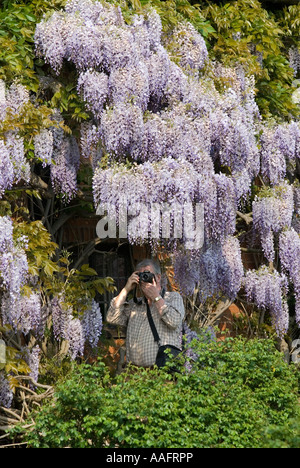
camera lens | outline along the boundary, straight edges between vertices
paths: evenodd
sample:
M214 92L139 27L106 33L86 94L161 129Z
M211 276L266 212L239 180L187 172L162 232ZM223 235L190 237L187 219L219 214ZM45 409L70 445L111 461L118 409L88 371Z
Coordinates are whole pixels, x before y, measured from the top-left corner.
M140 282L144 282L151 283L153 282L154 274L150 272L147 271L139 273Z

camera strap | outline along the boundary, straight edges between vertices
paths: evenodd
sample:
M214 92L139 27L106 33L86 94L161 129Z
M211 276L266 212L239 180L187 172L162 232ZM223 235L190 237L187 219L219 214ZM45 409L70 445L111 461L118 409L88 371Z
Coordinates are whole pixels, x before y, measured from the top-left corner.
M160 338L157 331L151 312L148 302L146 303L147 309L147 315L150 326L154 337L154 341L157 342L158 346L160 346Z
M160 348L160 338L155 325L150 308L150 307L147 300L146 299L147 313L147 317L154 337L154 341L157 342L157 343ZM164 298L166 290L164 288L161 295L163 299Z

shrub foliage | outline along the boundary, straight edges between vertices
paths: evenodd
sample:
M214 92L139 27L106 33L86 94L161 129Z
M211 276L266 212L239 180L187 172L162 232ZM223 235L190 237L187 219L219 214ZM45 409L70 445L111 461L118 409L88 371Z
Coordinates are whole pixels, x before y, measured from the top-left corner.
M104 364L100 361L92 366L84 364L74 370L64 382L58 386L54 401L38 413L34 430L28 437L29 445L36 448L73 447L80 448L197 448L295 447L300 445L299 410L297 399L297 377L293 367L288 366L269 340L230 338L222 342L200 343L195 344L199 358L189 374L179 365L180 372L171 375L167 371L128 368L126 372L112 380Z

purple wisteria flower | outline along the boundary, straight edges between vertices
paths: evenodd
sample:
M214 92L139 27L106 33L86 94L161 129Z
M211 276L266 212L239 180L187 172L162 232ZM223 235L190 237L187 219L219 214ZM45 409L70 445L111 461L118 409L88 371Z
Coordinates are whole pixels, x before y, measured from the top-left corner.
M1 216L0 219L0 254L2 254L13 248L13 223L11 218L7 216Z
M261 156L261 171L264 181L273 185L280 184L278 183L282 182L286 174L286 160L282 151L276 130L275 131L266 127L263 131L261 138L261 148L260 152Z
M91 306L87 308L81 320L85 341L87 341L92 347L96 347L102 332L103 324L102 316L99 304L93 300Z
M179 65L189 73L194 74L202 70L208 60L208 51L204 39L194 27L191 23L183 22L176 26L172 39L172 54L179 56Z
M21 332L27 335L31 332L35 333L36 338L43 336L41 307L41 300L39 294L32 292L29 296L23 295L12 295L11 289L10 292L3 295L2 302L2 312L3 322L12 325L15 331Z
M282 184L269 191L265 197L256 197L253 203L253 223L255 228L260 235L262 245L265 256L268 260L273 262L275 257L273 233L280 233L280 231L291 226L294 208L293 187L284 181Z
M289 315L288 306L285 298L287 291L287 279L284 274L280 274L275 270L270 270L267 266L263 266L258 270L250 270L246 272L244 285L246 294L248 300L254 302L257 307L263 310L269 310L272 320L272 322L278 336L281 337L287 332L289 324Z
M108 84L108 77L105 73L101 72L101 73L91 70L87 70L79 75L78 83L77 87L79 91L82 91L82 95L85 102L86 101L88 109L91 110L95 118L100 118L102 113L104 109L105 102L107 101L109 91Z
M28 277L28 263L26 253L21 249L13 247L10 251L0 254L0 273L2 280L3 284L7 290L14 299L18 299L20 294L21 289L24 285Z
M11 159L9 150L5 144L4 141L0 140L0 196L3 196L5 190L11 188L14 181L14 167Z
M84 304L84 311L82 316L80 319L74 317L74 311L72 307L64 302L64 296L59 297L54 297L51 303L53 330L54 335L57 341L66 340L69 346L68 354L73 361L75 359L83 354L85 342L88 342L91 346L96 347L101 335L103 324L101 311L99 305L93 300L88 304Z
M66 45L64 36L65 34L65 17L63 13L56 11L48 20L44 19L37 25L35 33L35 46L37 55L44 58L47 63L58 73L60 72L66 52Z
M221 244L215 243L205 246L202 252L193 253L181 252L176 253L174 257L174 277L182 293L189 296L193 295L195 291L199 291L199 298L203 304L208 298L226 296L232 300L235 299L241 287L244 276L244 271L239 240L229 235Z
M298 233L293 229L289 229L281 233L279 240L279 253L281 265L283 269L292 281L294 288L294 292L296 300L296 321L300 327L300 310L299 306L300 302L300 238Z
M132 104L128 105L121 103L107 110L103 115L101 122L101 131L106 148L108 152L121 158L127 155L134 154L138 150L140 141L143 137L143 132L144 128L142 110L137 106Z
M34 138L34 149L36 158L41 160L43 167L50 165L52 161L53 149L53 135L51 131L46 129L42 129Z
M54 335L57 340L65 339L67 330L68 324L72 316L72 309L68 307L64 304L63 298L54 297L51 302L51 311L52 315L53 331Z
M299 48L295 46L293 46L289 48L289 60L291 68L294 70L294 76L296 77L300 68L300 55Z
M30 376L33 380L34 382L38 382L39 372L39 368L41 355L41 351L40 347L37 345L32 348L33 349L25 348L23 350L24 356L27 363L30 369ZM34 384L31 384L32 387L34 387Z
M0 372L0 406L2 406L6 408L10 408L12 404L13 398L13 393L9 383L3 372Z
M56 194L61 195L65 203L69 202L77 193L77 172L79 167L80 159L79 147L74 137L64 137L60 142L60 144L55 144L53 154L53 162L51 165L51 180L54 191Z
M69 353L71 360L75 360L78 357L83 355L85 339L84 338L84 333L83 328L81 322L78 318L71 318L68 323L67 328L65 334L65 339L68 341L69 347L68 355Z

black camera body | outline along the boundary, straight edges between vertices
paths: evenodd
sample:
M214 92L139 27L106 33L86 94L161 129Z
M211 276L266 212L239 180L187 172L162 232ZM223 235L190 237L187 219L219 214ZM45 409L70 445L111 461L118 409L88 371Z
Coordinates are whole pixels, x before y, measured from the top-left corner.
M149 283L153 283L153 278L154 280L155 276L152 272L148 271L143 271L145 272L139 272L138 274L140 283L142 282Z

